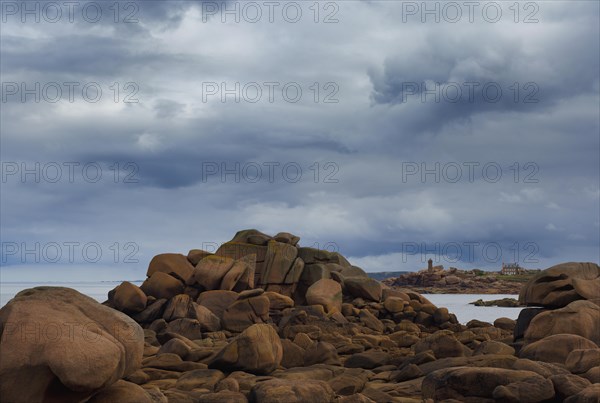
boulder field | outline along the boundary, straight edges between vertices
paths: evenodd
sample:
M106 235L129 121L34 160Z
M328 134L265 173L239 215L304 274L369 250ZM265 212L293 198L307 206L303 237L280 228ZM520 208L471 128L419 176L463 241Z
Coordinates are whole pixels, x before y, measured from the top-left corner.
M390 287L372 279L338 253L299 246L300 238L287 232L270 236L255 230L243 230L213 253L195 249L186 254L167 253L155 256L149 264L146 280L139 286L125 281L110 292L103 305L73 290L55 287L39 287L22 291L0 310L0 401L5 402L145 402L269 403L470 402L600 402L600 267L592 263L565 263L540 272L523 287L519 301L527 306L516 321L501 317L490 323L474 320L462 325L445 307L437 307L417 292Z

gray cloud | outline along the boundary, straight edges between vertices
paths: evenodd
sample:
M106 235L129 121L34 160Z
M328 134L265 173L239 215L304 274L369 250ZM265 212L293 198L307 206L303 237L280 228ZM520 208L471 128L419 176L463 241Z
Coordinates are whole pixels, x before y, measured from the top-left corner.
M463 245L459 261L442 256L439 261L447 266L497 268L504 257L534 268L569 260L599 261L599 154L598 3L541 3L538 24L515 24L510 17L499 22L421 23L415 19L403 24L400 2L339 2L338 24L314 23L310 8L304 8L303 20L292 25L276 15L276 22L221 22L218 17L203 21L200 4L189 2L142 2L137 24L98 23L24 24L12 20L2 24L2 83L97 82L104 92L98 103L87 102L77 92L74 102L21 101L18 93L2 103L2 156L4 178L1 195L2 242L48 245L52 242L97 242L105 256L97 264L84 261L37 264L14 253L3 263L2 276L19 279L19 273L50 272L67 279L74 272L95 278L140 277L153 254L213 245L230 239L237 229L256 227L266 232L291 231L301 236L304 245L338 249L369 270L410 270L420 268L423 256L440 254L452 243ZM422 101L418 93L402 99L403 82L495 82L505 91L497 103L486 102L479 93L473 102ZM238 103L231 95L222 103L219 94L202 99L206 82L231 88L255 83L264 91L256 104L241 95ZM520 102L527 91L522 88L517 103L510 88L514 82L536 82L538 103ZM39 161L41 180L6 173L16 165L30 169ZM291 83L303 89L299 102L286 100L280 89ZM95 183L80 171L89 163L100 165L103 176ZM136 244L138 263L123 263L124 243ZM483 245L502 245L501 261L494 261L482 251ZM55 183L46 180L54 162L62 167L63 179ZM124 103L128 81L137 85L136 102ZM496 182L482 170L486 165L503 169ZM73 182L67 180L66 162L79 162ZM457 164L463 176L455 183L447 178ZM440 165L438 181L432 173L421 178L422 168L433 169ZM465 244L478 243L474 256L466 256ZM270 103L267 82L279 82ZM121 251L115 264L112 246L117 242ZM476 163L473 181L465 163ZM114 81L119 83L118 99L115 103ZM325 95L339 102L323 103ZM121 171L115 180L115 162ZM256 180L255 167L263 170ZM275 166L270 179L268 165ZM303 170L298 179L294 167Z

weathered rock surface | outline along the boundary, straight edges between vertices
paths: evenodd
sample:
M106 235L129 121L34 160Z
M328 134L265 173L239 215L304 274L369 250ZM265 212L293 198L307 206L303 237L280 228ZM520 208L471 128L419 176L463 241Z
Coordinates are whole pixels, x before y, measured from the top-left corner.
M570 353L575 350L581 350L596 349L599 347L592 341L580 336L569 334L558 334L549 336L527 345L521 349L519 356L523 358L527 358L532 360L565 364Z
M259 402L282 403L326 403L333 402L335 395L328 383L318 380L292 380L272 379L257 384L252 388L251 395L251 401Z
M597 344L600 344L600 306L585 300L578 300L568 304L563 308L542 312L534 317L527 328L524 337L527 343L539 340L551 335L562 334L572 334L584 337L592 341Z
M141 286L141 289L146 295L155 297L159 299L163 298L168 299L173 297L176 295L183 293L184 285L180 280L164 272L157 271L150 276Z
M233 371L238 370L258 374L267 374L273 371L280 365L283 355L283 351L280 339L273 327L266 324L257 324L249 327L221 350L216 355L210 362L209 367Z
M147 301L147 297L139 287L129 282L122 282L116 289L112 301L116 309L124 312L133 313L142 312L146 307Z
M597 403L600 399L600 383L596 383L587 387L575 395L573 395L564 400L565 403Z
M309 305L322 305L327 312L337 311L341 311L342 299L342 286L337 282L330 279L321 279L310 286L306 293L306 300Z
M254 324L267 322L269 317L269 310L270 302L268 298L263 295L253 297L235 300L223 313L222 320L222 324L225 329L235 332L241 332L245 329Z
M36 287L19 293L0 310L1 347L0 352L0 395L3 401L22 401L83 400L137 370L141 365L144 342L142 328L129 317L71 289L59 287Z
M520 402L541 402L550 399L554 396L554 388L552 382L533 372L495 368L478 368L458 367L435 371L425 377L422 385L423 397L433 399L437 401L449 399L455 399L461 401L473 401L498 400Z
M600 367L600 349L575 349L568 354L565 364L567 368L573 373L578 374L582 374L595 367Z
M522 290L519 296L519 302L523 304L530 305L543 306L553 308L560 308L566 306L572 302L583 299L592 300L596 300L600 299L600 266L594 263L581 263L571 262L557 265L543 271L530 280Z
M373 301L379 302L382 297L382 288L381 283L373 279L368 278L364 277L349 277L344 279L344 285L348 291L351 296L362 298Z
M147 276L150 277L156 272L160 272L168 274L180 280L185 283L191 278L194 268L185 255L180 254L170 253L163 253L165 254L160 254L154 257L149 264L147 272Z
M125 402L148 403L153 403L154 400L151 395L146 392L143 388L133 383L120 380L110 386L100 391L87 401L89 403L104 403Z

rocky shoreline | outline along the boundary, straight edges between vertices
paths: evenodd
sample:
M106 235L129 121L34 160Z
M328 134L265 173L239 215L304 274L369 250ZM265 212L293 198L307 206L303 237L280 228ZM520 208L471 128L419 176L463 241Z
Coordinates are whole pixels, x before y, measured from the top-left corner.
M445 269L441 266L433 266L431 270L426 269L415 272L407 273L395 278L389 278L382 282L392 287L407 288L419 293L434 294L518 294L528 280L538 274L540 270L531 270L522 275L504 276L497 272L485 272L481 270L462 270L455 268Z
M240 231L213 254L195 249L186 255L169 253L155 256L149 264L146 281L139 287L126 281L110 292L104 305L69 288L41 287L24 290L0 310L0 396L3 402L232 402L282 403L459 402L598 402L600 397L600 267L593 263L564 263L542 271L520 289L519 303L536 307L523 309L517 321L501 317L490 323L473 320L463 326L445 307L437 307L414 290L389 286L371 278L339 254L299 246L299 237L283 232L272 237L255 230Z

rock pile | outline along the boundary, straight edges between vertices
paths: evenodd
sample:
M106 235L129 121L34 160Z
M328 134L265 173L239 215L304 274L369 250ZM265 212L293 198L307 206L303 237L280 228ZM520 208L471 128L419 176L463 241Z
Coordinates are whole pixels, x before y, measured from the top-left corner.
M62 400L100 402L128 401L143 402L313 402L320 403L456 401L488 402L499 401L526 402L561 401L582 402L599 397L596 377L600 356L592 333L566 335L561 333L539 339L533 327L561 331L560 321L571 313L557 313L539 324L537 318L527 326L527 343L513 343L515 321L500 317L493 324L474 320L463 326L446 308L438 307L416 292L391 288L367 277L363 270L350 264L342 255L299 246L299 237L283 232L272 237L254 230L240 231L213 254L195 249L187 254L162 254L153 258L141 287L125 282L110 292L104 307L71 290L37 289L24 291L0 311L2 346L0 353L0 389L4 401L19 401L25 395L28 401ZM98 344L79 339L71 345L61 339L55 346L39 340L10 349L24 334L11 327L20 320L36 321L46 328L56 314L61 320L97 323ZM561 348L536 347L536 343L559 336ZM136 329L125 338L124 333L112 330L114 326ZM587 304L592 302L579 298L570 303ZM596 311L585 312L593 320Z

